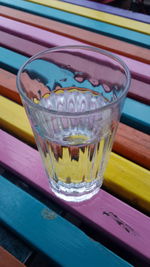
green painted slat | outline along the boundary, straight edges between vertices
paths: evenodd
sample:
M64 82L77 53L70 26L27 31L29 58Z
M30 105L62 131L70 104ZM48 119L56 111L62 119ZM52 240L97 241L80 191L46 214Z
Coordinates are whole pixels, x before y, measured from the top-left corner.
M43 204L21 189L6 179L2 176L0 176L0 218L5 224L31 244L49 257L60 266L67 267L72 267L83 266L90 267L103 266L117 267L132 266L123 260L100 244L91 239L79 229L53 211L49 209Z
M125 103L122 114L121 120L122 122L146 133L150 133L150 125L149 121L150 107L147 105L134 100L129 98L126 98ZM0 49L0 58L2 67L6 69L11 72L15 73L16 74L21 65L29 58L22 55L2 47Z
M52 8L33 3L24 1L15 0L1 0L1 3L4 5L31 13L39 15L45 17L60 21L64 23L73 25L82 28L92 31L96 32L122 40L139 45L145 47L149 48L150 46L150 36L148 35L137 32L120 27L109 24L84 17L66 12Z

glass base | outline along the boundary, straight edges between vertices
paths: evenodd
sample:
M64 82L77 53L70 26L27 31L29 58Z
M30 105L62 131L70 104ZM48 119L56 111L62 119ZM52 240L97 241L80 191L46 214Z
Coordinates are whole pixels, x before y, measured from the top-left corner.
M99 192L100 188L102 184L102 179L98 179L89 183L82 183L78 184L72 183L68 184L61 182L60 181L56 183L54 180L50 180L49 183L50 183L50 187L55 194L57 196L62 199L66 201L75 202L81 202L89 199Z

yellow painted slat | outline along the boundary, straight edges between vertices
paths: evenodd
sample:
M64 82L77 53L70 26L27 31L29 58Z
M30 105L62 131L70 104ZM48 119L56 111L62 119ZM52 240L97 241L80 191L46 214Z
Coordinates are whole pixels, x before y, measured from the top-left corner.
M105 173L104 185L111 191L135 205L139 207L145 211L150 211L150 175L149 171L120 156L112 152L111 155L106 172ZM25 141L29 142L34 144L34 140L32 131L27 118L23 107L3 97L0 97L0 112L2 120L2 127Z
M33 133L27 118L25 111L23 107L11 101L4 97L0 96L0 108L1 126L5 129L20 137L21 139L25 140L31 144L32 144L36 141L34 141Z
M92 9L76 5L68 3L58 1L54 0L48 1L50 0L26 0L28 1L43 5L45 5L54 8L68 12L83 16L100 21L115 25L121 27L140 32L146 34L150 34L150 26L149 24L130 19L115 15Z
M150 212L150 172L142 167L112 152L110 158L105 174L105 178L104 185L113 192L124 199L128 200L129 202L138 207L140 207L144 210Z

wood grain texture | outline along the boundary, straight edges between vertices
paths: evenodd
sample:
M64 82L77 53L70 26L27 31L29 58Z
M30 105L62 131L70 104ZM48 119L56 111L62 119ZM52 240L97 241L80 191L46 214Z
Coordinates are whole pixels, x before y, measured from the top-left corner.
M149 133L150 129L149 118L149 112L150 108L149 106L129 98L126 98L122 113L121 120L123 122L130 126L131 126L142 131L146 133ZM0 56L2 64L1 64L3 68L14 73L16 73L20 67L27 59L27 57L21 55L4 48L0 48L1 53Z
M150 23L150 17L148 15L141 13L134 12L130 10L126 10L121 8L115 7L109 5L105 5L94 1L82 0L77 0L79 1L73 0L63 0L63 2L66 2L83 6L97 10L116 15L123 17L124 17L147 23Z
M137 32L123 28L119 27L109 24L91 19L73 14L69 13L56 9L44 6L29 2L16 0L15 1L11 0L1 0L1 4L5 6L7 6L21 10L31 13L50 18L51 19L57 20L67 24L67 23L81 28L88 29L88 30L96 32L119 39L142 46L143 47L149 48L150 46L150 36Z
M16 267L25 267L25 265L18 260L12 255L3 248L0 245L0 266L3 267L7 267L11 266ZM2 206L2 201L1 204Z
M121 123L119 123L119 128L118 128L113 148L113 150L117 153L146 168L150 168L150 150L149 148L150 138L148 135L136 130L135 129ZM16 75L13 74L2 69L0 71L0 78L1 82L0 87L0 91L2 95L20 104L22 104L19 94L16 87ZM144 88L144 86L140 88ZM141 81L140 84L141 86ZM150 92L149 88L148 89Z
M111 240L112 244L117 242L122 247L133 255L138 255L146 261L149 259L149 234L150 229L149 227L150 221L148 217L101 189L99 193L93 198L85 203L80 204L74 204L70 202L65 202L57 198L52 192L49 187L48 180L42 165L40 157L38 152L17 139L6 133L1 130L0 135L3 141L0 145L0 156L2 164L9 168L13 172L20 175L21 180L22 179L43 193L49 198L53 198L57 202L73 213L92 227L96 228L106 236L107 240Z
M125 28L135 31L140 32L146 34L150 34L150 28L148 24L137 21L119 16L114 15L109 13L104 13L106 12L99 11L81 6L80 5L80 9L78 5L76 5L64 2L52 0L51 1L45 0L25 0L27 1L43 5L64 11L82 16L95 20L104 22L109 24L114 25Z
M75 40L66 37L37 28L23 23L17 22L13 20L2 17L0 19L0 29L7 32L11 33L11 34L37 43L43 46L45 46L49 48L52 47L61 45L85 45L85 43L79 42ZM128 57L120 56L121 59L126 63L129 68L131 72L133 77L138 77L142 80L146 80L150 82L150 74L149 65L129 58ZM25 47L19 47L16 42L14 49L18 48L18 49L21 53L21 48L23 53L27 54L35 45L30 45L32 46L27 49L22 49ZM30 54L34 54L35 50L32 50L34 51ZM3 43L3 40L0 42ZM141 74L141 70L142 68L142 72Z
M142 206L143 209L149 209L150 200L149 189L149 182L150 184L149 176L149 172L145 169L117 155L112 153L107 169L104 176L105 180L104 185L108 186L109 190L111 190L124 198L129 200L133 203L137 203L138 206ZM32 131L26 116L25 113L24 108L17 104L1 96L1 103L0 107L1 117L1 122L2 128L12 133L18 137L31 144L34 144L34 140Z
M14 231L35 247L53 260L58 266L75 267L83 263L90 267L94 264L95 267L102 263L105 266L132 266L120 258L100 244L94 241L87 236L83 232L66 220L37 200L30 195L1 176L0 178L1 196L1 202L2 204L0 214L2 221Z
M1 6L1 15L30 25L33 26L59 34L64 36L69 37L74 39L85 43L89 45L91 45L122 55L138 60L145 63L150 63L150 54L148 49L139 47L135 45L102 35L82 29L69 25L61 23L57 21L52 20L42 17L38 16L14 9L3 6Z

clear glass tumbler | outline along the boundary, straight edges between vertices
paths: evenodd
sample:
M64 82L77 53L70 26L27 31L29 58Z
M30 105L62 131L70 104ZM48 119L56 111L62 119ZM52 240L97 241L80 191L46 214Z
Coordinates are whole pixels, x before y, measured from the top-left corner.
M46 50L30 58L20 69L17 76L17 86L24 106L32 127L38 149L39 149L52 191L59 197L65 200L79 202L90 198L98 192L102 184L104 171L109 157L124 101L126 95L130 84L130 73L124 62L116 56L111 53L97 48L86 46L65 46Z

